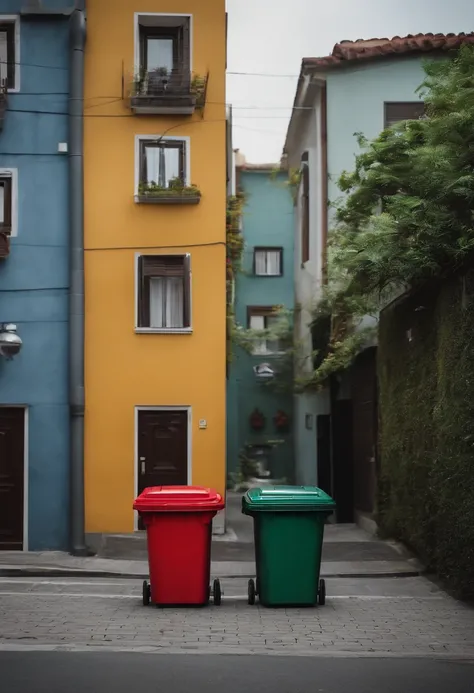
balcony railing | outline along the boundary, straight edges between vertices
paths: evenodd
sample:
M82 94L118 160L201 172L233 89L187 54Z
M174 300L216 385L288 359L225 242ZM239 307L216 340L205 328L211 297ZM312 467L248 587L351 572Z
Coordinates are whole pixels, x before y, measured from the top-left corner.
M162 115L171 114L192 115L196 109L202 109L205 104L208 77L192 73L187 70L174 69L169 71L165 68L158 68L148 72L141 71L135 75L132 81L131 98L131 109L136 114L151 114Z

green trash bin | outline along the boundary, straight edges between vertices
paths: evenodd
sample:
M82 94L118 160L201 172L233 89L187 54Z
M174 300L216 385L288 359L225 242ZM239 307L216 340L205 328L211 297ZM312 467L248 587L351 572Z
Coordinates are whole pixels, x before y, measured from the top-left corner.
M336 508L332 498L319 488L311 486L270 486L248 490L242 499L242 513L254 518L254 528L257 581L248 580L248 603L253 605L257 594L261 604L268 607L283 606L312 606L325 604L325 583L320 577L321 558L325 520Z

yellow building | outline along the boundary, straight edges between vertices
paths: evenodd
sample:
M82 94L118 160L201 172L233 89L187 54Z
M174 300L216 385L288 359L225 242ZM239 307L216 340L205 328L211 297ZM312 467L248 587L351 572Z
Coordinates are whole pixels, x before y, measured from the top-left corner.
M139 527L132 506L134 497L146 486L165 484L207 485L225 492L225 291L226 122L225 91L226 16L224 0L88 0L85 90L85 355L85 505L87 533L128 533Z

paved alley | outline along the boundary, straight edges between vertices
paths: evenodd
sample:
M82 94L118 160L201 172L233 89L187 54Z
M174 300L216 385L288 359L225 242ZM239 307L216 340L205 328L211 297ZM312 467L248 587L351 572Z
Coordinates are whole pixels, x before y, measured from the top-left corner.
M224 597L222 606L193 609L161 609L141 606L141 582L130 580L0 579L0 649L90 649L172 653L293 655L408 656L474 658L474 610L449 597L425 578L328 579L328 599L325 607L302 609L267 609L245 603L246 581L241 579L223 580Z

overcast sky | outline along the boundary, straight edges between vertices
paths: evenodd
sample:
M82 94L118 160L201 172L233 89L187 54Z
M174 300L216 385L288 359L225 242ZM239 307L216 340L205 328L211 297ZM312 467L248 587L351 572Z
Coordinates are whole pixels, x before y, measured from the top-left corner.
M234 146L239 148L251 163L277 162L280 158L302 58L330 54L335 43L347 39L401 36L418 33L468 33L474 30L474 0L327 0L323 2L316 0L227 0L228 18L228 59L227 102L233 105ZM232 73L269 73L280 76L265 77Z

